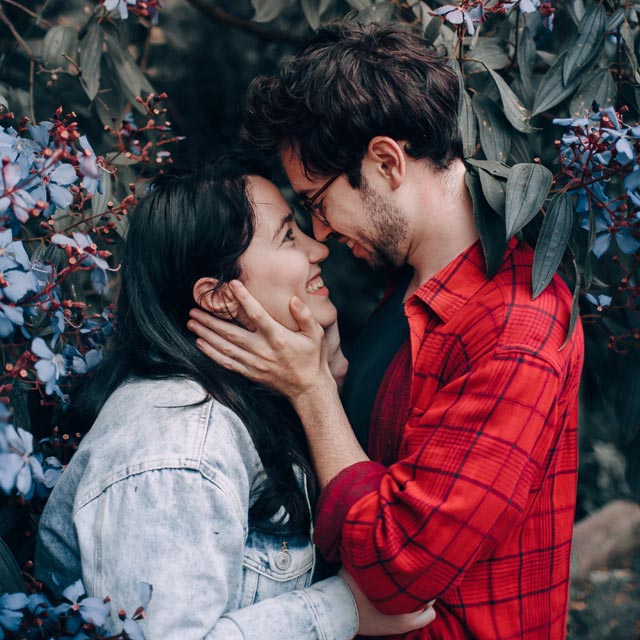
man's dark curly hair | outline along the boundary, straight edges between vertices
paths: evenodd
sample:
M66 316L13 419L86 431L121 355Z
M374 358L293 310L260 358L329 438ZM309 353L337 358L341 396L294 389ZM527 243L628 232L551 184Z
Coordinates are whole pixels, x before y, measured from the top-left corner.
M298 154L309 176L317 178L346 173L352 186L359 187L361 162L370 140L377 135L384 135L406 143L405 151L412 157L428 160L434 168L445 169L454 158L462 158L462 146L457 117L459 90L458 79L442 55L426 45L421 33L399 24L356 24L339 20L321 28L299 54L285 64L279 77L257 77L250 85L246 101L243 137L246 143L265 152L273 153L288 145Z

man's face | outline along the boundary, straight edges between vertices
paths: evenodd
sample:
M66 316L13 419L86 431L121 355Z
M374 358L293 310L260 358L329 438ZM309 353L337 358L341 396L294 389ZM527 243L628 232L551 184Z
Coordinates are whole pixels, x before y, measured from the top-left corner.
M341 243L347 244L356 258L364 259L374 269L397 267L405 264L408 240L408 222L402 210L369 185L364 170L360 189L353 189L345 175L339 176L313 203L319 217L326 219L328 226L315 217L312 218L314 235L318 240L325 241L331 234ZM283 167L292 186L298 195L310 198L327 183L327 179L310 179L305 174L303 166L296 153L289 148L284 148L281 153Z

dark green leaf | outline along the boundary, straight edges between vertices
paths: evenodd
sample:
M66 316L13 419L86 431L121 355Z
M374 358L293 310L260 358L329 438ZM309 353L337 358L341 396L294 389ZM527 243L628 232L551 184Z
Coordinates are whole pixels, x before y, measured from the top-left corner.
M625 17L624 9L619 8L610 16L605 29L606 32L612 32L616 30L623 22Z
M509 59L503 47L494 42L489 41L484 37L473 50L468 52L467 59L464 63L464 68L466 73L472 73L483 72L485 68L498 69L503 69L510 63Z
M626 23L620 27L620 33L622 37L622 48L626 58L632 70L634 83L638 83L640 81L640 77L638 77L638 63L634 48L635 35L638 30L632 30L630 26Z
M72 60L77 61L78 35L73 27L57 25L50 28L45 35L42 45L41 57L45 66L51 69L61 69L70 73L77 73L77 68L67 60L64 56L65 55Z
M301 0L302 9L306 19L310 27L314 30L318 28L320 23L320 13L318 4L318 0Z
M506 218L507 238L511 237L520 230L538 213L546 198L552 183L553 175L547 168L539 164L523 163L512 166L506 188Z
M427 45L432 45L436 40L440 34L441 28L443 23L439 16L436 16L430 20L425 29L424 36Z
M487 66L487 70L494 81L500 94L505 116L514 128L524 133L531 133L537 131L528 124L531 114L524 106L502 77Z
M550 203L543 221L541 231L536 246L533 267L533 292L532 299L536 298L546 287L550 282L563 257L571 231L573 220L573 208L570 196L565 193L561 192L554 196Z
M107 37L107 60L112 66L114 73L120 81L121 86L126 97L130 101L134 107L142 113L146 114L146 108L136 101L136 97L147 98L148 94L154 93L154 89L144 74L126 48L121 42L112 37Z
M490 160L505 162L508 157L511 144L511 139L510 128L500 108L491 100L481 94L475 94L472 99L472 106L478 118L481 145L486 157Z
M566 85L575 74L586 65L602 45L606 24L606 13L604 7L600 4L595 3L589 9L581 21L578 32L569 45L563 64L562 75L562 82Z
M504 222L488 204L483 196L478 177L473 171L466 171L465 180L473 202L474 220L479 233L487 268L487 278L491 278L497 271L502 263L507 246L505 238Z
M570 106L570 112L573 117L584 117L590 112L593 101L596 101L601 108L605 108L612 105L616 89L614 81L608 69L596 69L585 75L577 91L572 98Z
M514 132L512 136L512 142L510 152L511 164L525 163L532 162L534 155L535 155L530 147L529 137L518 132Z
M0 539L0 594L11 593L26 592L25 584L21 574L19 566L11 551L2 539Z
M255 12L253 19L256 22L268 22L274 19L280 15L288 3L288 0L250 0Z
M20 521L21 509L17 504L10 504L0 507L0 538L5 538L18 523Z
M483 170L479 170L479 176L484 196L488 203L497 214L504 220L505 216L506 181L495 177Z
M525 26L520 33L518 42L517 59L520 76L523 82L530 81L532 73L533 65L535 61L536 53L536 47L532 36L527 26Z
M572 305L569 325L566 338L559 350L562 350L568 343L574 331L579 314L580 309L579 306L579 302L581 287L581 272L574 255L573 258L574 276L575 278Z
M459 113L459 126L462 137L464 157L470 157L476 152L477 128L476 117L473 108L471 99L465 89L463 89L460 96Z
M581 82L579 77L574 77L566 84L563 83L562 76L562 70L566 56L566 51L556 59L556 60L545 75L536 93L532 115L534 116L548 110L556 105L573 93Z
M502 162L490 160L467 159L467 163L479 168L492 175L499 178L508 179L510 171L510 167L506 164Z
M361 11L370 8L372 4L372 0L346 0L350 6L358 11Z
M477 130L476 119L470 98L466 90L458 62L454 59L449 59L448 64L456 73L458 80L460 94L458 110L458 122L463 144L463 153L465 158L472 156L476 152Z
M19 427L27 431L31 432L31 421L29 411L27 396L28 388L25 388L24 383L17 381L13 386L9 396L10 401L12 408L12 417L14 426Z
M102 26L96 22L92 22L88 29L86 35L81 39L79 47L79 61L81 69L81 81L89 99L93 100L98 92L100 84L100 70L104 36Z

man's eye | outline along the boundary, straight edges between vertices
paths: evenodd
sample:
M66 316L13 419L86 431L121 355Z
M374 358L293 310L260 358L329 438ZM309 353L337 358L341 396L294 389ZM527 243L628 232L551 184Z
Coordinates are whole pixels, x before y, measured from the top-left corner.
M292 241L295 239L293 233L293 229L288 229L285 235L284 240L287 241Z

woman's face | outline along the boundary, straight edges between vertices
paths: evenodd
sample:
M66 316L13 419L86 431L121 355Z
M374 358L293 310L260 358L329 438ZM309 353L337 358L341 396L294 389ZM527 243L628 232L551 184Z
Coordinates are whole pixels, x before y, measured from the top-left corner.
M298 324L291 315L289 304L294 295L301 299L309 308L320 325L326 328L336 321L337 311L329 299L329 293L321 278L320 264L327 256L329 252L326 246L306 235L298 228L292 211L275 185L260 176L249 176L247 180L247 191L255 213L255 232L250 244L240 259L244 285L274 319L292 330L299 330Z

